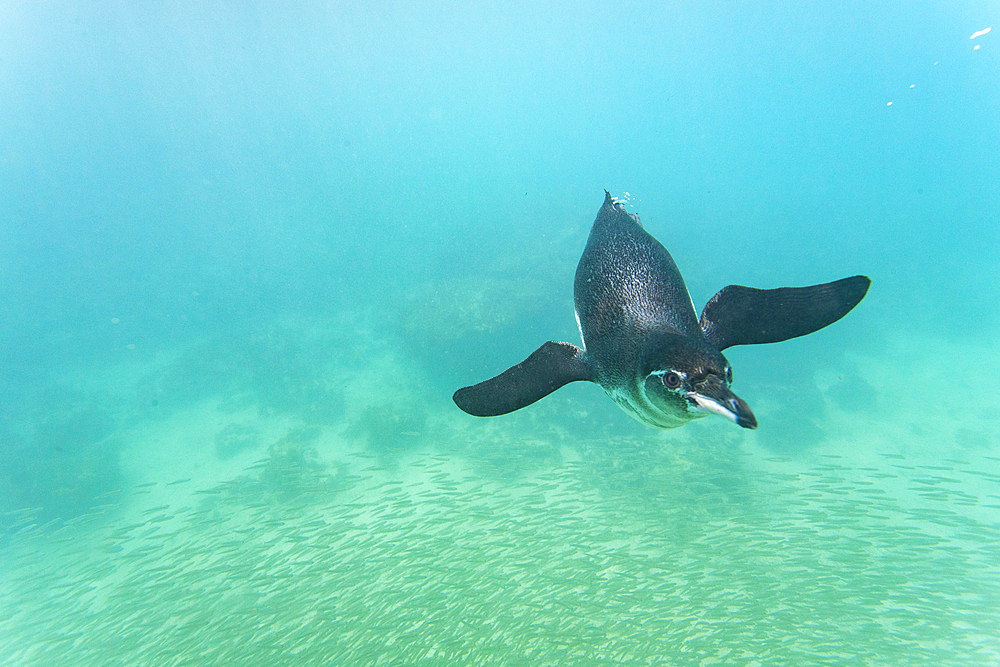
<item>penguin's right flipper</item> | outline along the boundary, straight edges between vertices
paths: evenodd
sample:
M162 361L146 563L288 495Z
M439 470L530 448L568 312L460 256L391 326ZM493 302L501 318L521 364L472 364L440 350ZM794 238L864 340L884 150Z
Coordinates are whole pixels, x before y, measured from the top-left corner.
M476 416L495 416L509 413L535 402L569 382L586 380L593 381L593 373L585 359L584 350L570 343L549 340L523 361L492 378L472 386L461 388L454 393L453 400L466 413Z
M840 319L856 306L867 293L871 280L865 276L855 276L832 282L805 287L788 287L765 290L730 284L718 292L706 305L701 315L701 328L710 342L720 351L730 346L778 342L814 332Z

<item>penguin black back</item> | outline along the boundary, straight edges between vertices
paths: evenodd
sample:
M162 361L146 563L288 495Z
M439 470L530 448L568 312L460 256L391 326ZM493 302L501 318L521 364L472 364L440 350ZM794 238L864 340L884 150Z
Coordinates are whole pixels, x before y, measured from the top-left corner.
M684 281L672 258L665 248L644 229L637 216L630 214L606 192L605 201L598 213L576 272L574 290L576 312L585 348L599 376L610 374L617 376L646 346L648 337L655 332L673 332L687 336L700 335L699 323Z

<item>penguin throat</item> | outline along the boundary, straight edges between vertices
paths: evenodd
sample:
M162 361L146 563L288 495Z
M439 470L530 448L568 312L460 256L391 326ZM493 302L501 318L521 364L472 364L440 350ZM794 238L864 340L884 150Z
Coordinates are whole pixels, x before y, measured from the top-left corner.
M692 420L706 416L705 412L690 412L686 410L665 410L654 404L645 394L643 382L635 382L630 386L623 386L605 387L606 393L628 414L642 423L655 428L668 429L680 427Z

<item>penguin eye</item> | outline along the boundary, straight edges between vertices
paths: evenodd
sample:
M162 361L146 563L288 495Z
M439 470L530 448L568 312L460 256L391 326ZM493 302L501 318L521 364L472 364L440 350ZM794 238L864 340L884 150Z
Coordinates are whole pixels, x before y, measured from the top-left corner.
M680 375L674 371L670 371L661 375L661 381L663 385L670 389L676 389L680 387L682 381Z

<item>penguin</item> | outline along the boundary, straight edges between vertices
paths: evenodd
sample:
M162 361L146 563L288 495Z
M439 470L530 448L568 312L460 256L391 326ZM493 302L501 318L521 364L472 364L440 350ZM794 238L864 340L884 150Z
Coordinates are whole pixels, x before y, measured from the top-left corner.
M596 382L625 412L649 426L666 429L681 426L696 418L712 414L727 418L743 428L755 429L758 423L750 407L731 390L732 368L721 351L736 345L774 343L809 334L842 319L866 296L871 280L863 274L813 286L760 289L737 285L726 286L710 299L698 317L681 274L667 250L644 229L638 217L626 211L607 190L575 274L574 303L582 345L550 340L521 362L490 379L455 391L452 399L462 411L475 416L496 416L522 409L572 381Z

